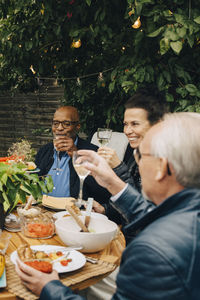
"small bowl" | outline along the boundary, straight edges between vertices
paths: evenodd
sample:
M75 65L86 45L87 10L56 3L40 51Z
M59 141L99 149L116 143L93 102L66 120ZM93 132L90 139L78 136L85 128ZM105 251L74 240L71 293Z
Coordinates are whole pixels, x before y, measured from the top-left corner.
M66 218L61 218L55 221L56 232L65 245L70 246L81 246L82 248L81 252L90 253L99 251L105 248L112 240L116 235L118 231L118 225L113 222L107 219L99 219L92 216L90 220L89 227L90 232L80 232L81 229L73 218L70 216ZM84 222L86 218L83 216L78 217Z
M55 227L53 219L49 214L48 212L42 212L41 208L36 207L29 209L25 211L22 207L18 207L17 211L20 218L21 230L22 232L26 237L40 239L45 239L50 238L54 235L55 231Z

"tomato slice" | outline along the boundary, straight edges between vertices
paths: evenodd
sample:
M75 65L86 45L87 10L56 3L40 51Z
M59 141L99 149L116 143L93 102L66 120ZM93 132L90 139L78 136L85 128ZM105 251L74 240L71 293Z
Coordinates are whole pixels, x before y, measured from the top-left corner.
M60 262L63 266L67 266L70 261L71 263L72 259L67 259L65 260L61 260Z
M61 260L60 262L62 266L67 266L68 264L68 260Z

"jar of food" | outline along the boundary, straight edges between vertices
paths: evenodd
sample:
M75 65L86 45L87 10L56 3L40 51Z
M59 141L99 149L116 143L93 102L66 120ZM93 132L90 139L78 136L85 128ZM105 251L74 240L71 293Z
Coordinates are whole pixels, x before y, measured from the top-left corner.
M54 235L55 231L55 228L53 219L49 213L50 212L46 212L42 211L39 207L32 207L29 209L25 209L21 207L18 207L17 211L20 218L21 228L22 233L27 237L41 239L45 239L50 238Z

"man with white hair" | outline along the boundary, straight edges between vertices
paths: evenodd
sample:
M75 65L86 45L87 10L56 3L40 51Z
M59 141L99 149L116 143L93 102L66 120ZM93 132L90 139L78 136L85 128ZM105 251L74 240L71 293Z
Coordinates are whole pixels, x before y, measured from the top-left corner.
M110 168L104 159L94 152L80 149L81 158L89 161L86 166L99 184L108 189L113 196L112 200L118 210L125 215L129 223L125 232L129 242L123 253L119 272L117 278L117 288L112 300L125 300L129 299L144 300L199 300L200 290L199 280L200 276L200 167L200 119L198 114L184 113L175 113L165 115L164 121L152 127L146 134L139 147L135 152L135 157L138 163L141 177L143 195L154 203L153 208L135 189L121 180ZM19 262L16 271L29 289L40 295L40 299L65 299L74 300L82 299L79 295L75 295L71 290L60 282L56 274L45 275Z

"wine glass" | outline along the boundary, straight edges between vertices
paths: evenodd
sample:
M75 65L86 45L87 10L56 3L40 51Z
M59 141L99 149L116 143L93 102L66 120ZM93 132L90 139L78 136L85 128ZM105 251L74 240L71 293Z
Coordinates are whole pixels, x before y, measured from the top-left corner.
M59 157L60 151L55 148L56 152L56 167L52 169L58 172L57 173L58 175L60 170L61 171L63 170L59 167L60 165L60 155ZM59 138L61 135L58 136L59 135L54 135L53 137L54 141L55 139L59 139ZM62 135L62 136L66 136L64 135Z
M104 128L98 128L97 133L97 138L100 145L101 146L106 146L109 142L111 138L112 134L112 129Z
M86 161L76 152L78 151L73 151L72 160L74 168L76 172L79 177L80 181L80 188L79 193L78 200L76 204L79 207L81 207L82 203L83 195L83 185L85 178L89 175L90 171L85 168L84 165Z

